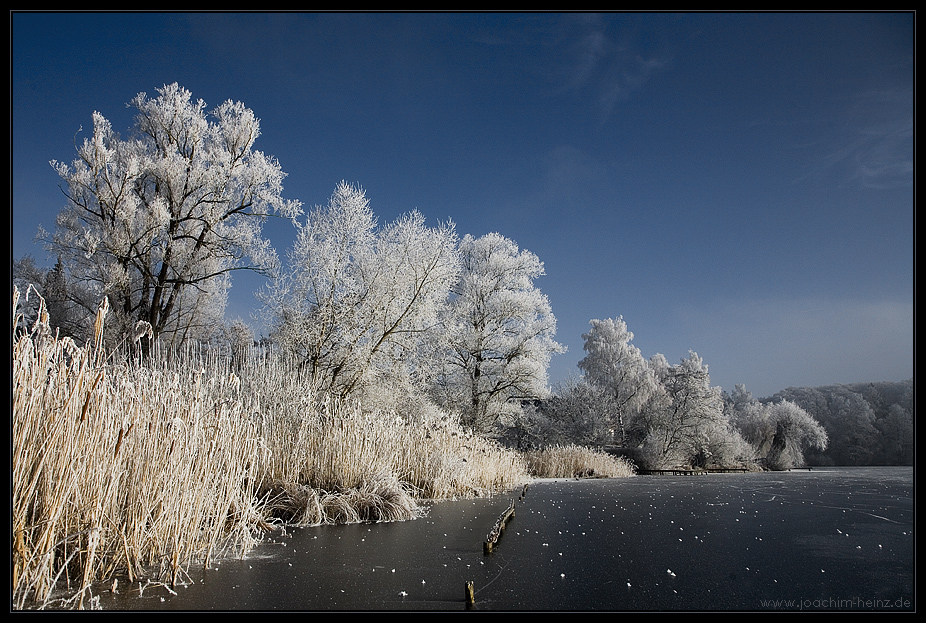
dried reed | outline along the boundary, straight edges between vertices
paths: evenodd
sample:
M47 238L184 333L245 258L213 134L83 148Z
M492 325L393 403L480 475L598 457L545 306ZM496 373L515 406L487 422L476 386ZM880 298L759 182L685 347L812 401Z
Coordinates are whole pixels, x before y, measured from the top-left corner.
M214 557L247 550L257 542L261 531L281 521L303 524L401 520L416 516L418 499L484 495L513 488L529 478L523 458L493 442L464 434L453 423L416 413L366 413L358 406L317 395L297 366L265 353L255 353L233 369L228 359L190 350L163 355L154 344L147 359L104 353L100 337L108 308L103 301L95 322L98 337L82 348L52 333L43 303L36 324L26 328L18 311L19 291L13 288L12 538L13 607L91 607L94 584L123 576L175 585L193 562L209 563Z
M254 425L241 415L238 403L215 401L215 396L228 392L231 379L211 376L204 384L201 370L180 371L108 363L97 342L79 350L68 340L51 337L45 313L29 332L16 331L15 304L19 294L14 290L12 461L13 585L14 607L23 607L27 599L46 606L57 588L67 593L62 605L84 608L92 584L120 569L131 578L151 566L175 583L184 565L195 559L208 559L226 546L250 547L260 514L254 507L255 459L259 445ZM107 309L102 305L95 322L101 332Z
M622 477L633 476L635 467L623 457L617 457L586 447L575 445L559 445L528 452L526 456L529 471L533 476L541 478L604 477Z

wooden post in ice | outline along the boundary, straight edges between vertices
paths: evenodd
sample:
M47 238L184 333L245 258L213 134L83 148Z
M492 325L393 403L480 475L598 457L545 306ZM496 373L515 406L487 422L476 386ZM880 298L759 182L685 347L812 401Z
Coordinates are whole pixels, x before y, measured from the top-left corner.
M472 581L467 581L465 584L465 600L467 607L473 605L475 601L474 596L474 587Z
M484 544L484 553L490 553L505 527L505 523L512 517L514 516L515 510L515 504L513 501L511 504L501 516L489 534Z

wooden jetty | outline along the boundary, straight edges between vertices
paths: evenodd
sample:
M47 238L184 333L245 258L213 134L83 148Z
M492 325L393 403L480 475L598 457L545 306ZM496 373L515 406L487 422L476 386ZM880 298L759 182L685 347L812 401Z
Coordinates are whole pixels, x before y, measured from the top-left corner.
M642 475L705 475L711 473L746 473L750 471L746 468L703 468L681 467L658 469L638 469L637 474Z
M666 469L638 469L638 474L643 475L703 475L708 473L708 471L703 469L687 468L668 468Z

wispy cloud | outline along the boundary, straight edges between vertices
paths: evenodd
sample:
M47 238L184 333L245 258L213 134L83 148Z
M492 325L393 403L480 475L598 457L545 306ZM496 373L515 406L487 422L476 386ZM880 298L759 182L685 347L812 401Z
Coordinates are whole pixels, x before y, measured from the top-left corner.
M866 188L884 189L913 186L913 96L910 90L892 91L874 91L857 94L847 101L827 137L822 142L823 154L819 160L819 167L809 175L813 177L821 174L834 175L841 185L855 185Z
M548 97L578 95L594 106L596 121L603 123L610 119L617 105L645 84L655 73L665 68L671 55L659 45L642 43L640 16L632 14L616 14L567 13L554 15L528 15L514 22L506 22L505 35L496 30L494 38L483 37L482 42L494 45L519 46L523 68L529 68L535 76L544 81Z
M655 52L644 49L635 35L636 29L632 27L622 27L621 19L632 20L632 16L622 16L614 20L606 20L599 16L591 15L575 20L571 28L572 36L565 40L560 74L563 78L562 89L570 91L578 91L589 96L596 106L599 122L603 123L610 119L617 106L667 65L669 54L663 50Z

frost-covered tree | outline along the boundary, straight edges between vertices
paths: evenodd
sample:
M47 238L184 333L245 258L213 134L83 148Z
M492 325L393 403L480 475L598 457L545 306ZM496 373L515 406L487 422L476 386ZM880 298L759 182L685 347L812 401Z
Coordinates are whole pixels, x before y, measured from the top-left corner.
M724 395L725 410L731 418L749 406L757 402L751 393L744 384L736 384L730 395Z
M362 188L341 182L326 205L316 207L299 230L290 258L290 269L280 274L264 297L274 340L301 361L318 387L344 396L355 392L366 383L401 364L405 370L420 363L415 356L436 326L439 312L458 273L455 227L450 223L429 227L420 213L413 211L380 228Z
M20 303L24 318L34 320L37 310L38 298L35 294L41 296L49 316L50 328L61 336L66 336L82 344L92 333L93 325L93 317L86 311L91 308L92 297L69 278L67 271L60 258L53 268L47 270L37 266L32 256L25 256L18 261L14 260L12 270L13 281L23 295Z
M21 297L18 310L22 324L15 328L19 330L31 328L39 318L40 298L45 281L47 272L37 266L33 257L27 255L17 260L13 259L12 268L12 275L13 287L19 291ZM33 292L39 293L37 297Z
M175 341L202 336L221 316L232 271L243 269L267 271L278 265L275 252L261 232L265 217L274 214L294 219L301 211L300 203L282 198L283 172L276 160L252 148L260 133L260 123L252 111L239 102L227 101L208 112L203 100L192 101L190 92L173 83L158 90L157 98L140 93L128 104L137 111L132 136L122 140L102 113L93 113L93 134L79 146L73 163L51 162L63 181L67 204L57 219L54 235L40 233L52 251L62 257L73 278L96 294L95 306L104 295L109 297L111 317L106 326L123 330L140 320L149 322L155 334Z
M544 274L543 264L535 254L519 248L515 242L494 232L478 238L468 235L461 240L459 247L462 270L443 315L444 341L443 345L444 357L435 379L434 392L439 403L459 414L464 425L479 432L489 432L500 418L520 410L520 401L548 395L547 369L552 355L565 351L555 340L556 321L547 298L534 284L534 280Z
M811 444L803 450L803 459L810 465L873 465L912 464L914 447L913 422L913 379L901 382L869 382L811 387L791 387L757 401L740 385L728 399L728 409L736 424L751 441L763 437L755 428L763 426L766 433L765 439L770 440L774 430L765 423L763 407L785 401L794 403L823 428L827 438L825 448Z
M723 399L721 389L710 385L709 369L695 352L692 352L677 365L669 365L663 355L657 355L649 360L659 386L644 406L639 422L644 425L647 435L643 445L643 461L649 468L681 465L703 466L728 462L732 456L741 453L742 443L737 433L733 430L723 412Z
M552 396L540 403L536 410L543 418L538 435L544 444L564 444L575 443L588 446L612 444L615 439L614 421L609 417L611 410L611 397L581 376L571 376L556 383Z
M621 316L616 319L590 320L591 330L583 335L586 356L577 364L589 384L602 392L606 399L603 407L608 410L603 416L612 422L616 432L616 442L622 445L628 443L628 420L656 391L656 382L653 372L637 347L631 344L633 336Z
M224 322L218 327L210 343L210 347L223 356L227 357L232 366L239 368L246 362L257 345L257 341L252 328L240 317Z
M804 452L809 449L826 450L828 437L823 427L806 412L793 402L785 401L768 405L767 423L774 429L766 456L767 466L772 469L786 469L804 464Z
M740 393L740 400L734 399L731 420L746 440L754 449L756 459L770 469L776 470L787 469L804 465L804 453L812 449L823 451L827 448L828 438L826 431L810 414L795 403L788 400L781 400L775 403L765 404L749 399L742 399L744 394Z

